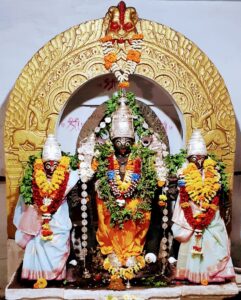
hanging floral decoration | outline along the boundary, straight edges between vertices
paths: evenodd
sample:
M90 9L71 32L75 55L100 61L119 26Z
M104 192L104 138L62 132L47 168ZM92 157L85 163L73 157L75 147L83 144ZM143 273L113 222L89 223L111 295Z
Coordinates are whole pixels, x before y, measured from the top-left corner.
M186 191L184 186L180 187L180 204L184 212L185 217L189 224L193 229L203 230L209 226L215 215L219 202L219 196L217 195L208 203L202 203L203 212L194 216L192 212L192 209L189 202L190 200L188 193ZM204 209L205 206L205 211Z
M208 203L215 196L217 192L221 187L219 182L220 178L220 175L216 169L215 170L216 162L210 158L205 160L203 165L204 169L204 180L202 179L202 175L194 163L189 163L187 167L183 172L183 174L185 177L185 187L188 194L192 201L198 204L204 202Z
M160 196L159 194L159 199L158 203L160 207L164 207L167 206L167 196L165 194L161 194Z
M114 149L109 137L109 133L111 129L111 116L117 109L119 104L118 101L121 96L120 92L108 99L106 107L105 117L95 129L96 137L101 141L96 143L94 157L91 168L96 171L96 176L98 180L97 188L99 196L105 203L111 214L111 225L123 228L124 222L128 220L142 221L144 213L151 210L151 202L158 187L164 185L166 180L167 170L161 155L167 154L166 145L162 143L160 149L161 156L155 151L143 145L141 141L142 137L148 137L152 136L154 132L145 121L136 102L134 93L126 93L127 103L132 112L134 128L139 140L131 149L131 154L128 159L126 169L126 173L124 180L120 180L119 167L117 160L114 154ZM127 204L133 195L140 200L138 204L131 209ZM162 195L163 199L167 199L165 195Z
M184 212L186 218L188 222L193 229L204 230L211 222L213 218L218 207L219 201L219 195L216 193L220 190L221 186L219 182L220 176L218 172L214 167L216 166L216 162L210 158L209 158L204 161L203 168L203 174L204 178L202 178L202 175L194 163L189 163L183 171L183 174L179 176L182 178L178 181L180 192L180 204ZM193 216L192 209L190 205L190 201L194 202L197 206L198 204L201 209L202 213Z
M113 73L117 79L119 83L118 87L124 89L129 87L129 75L134 74L137 64L140 63L143 37L143 34L134 34L129 41L131 49L127 52L125 69L124 67L123 71L120 65L119 66L117 55L115 51L114 45L115 39L114 41L110 35L108 35L100 39L104 55L104 62L105 68Z
M180 193L180 205L184 212L184 215L187 221L194 231L196 244L194 245L192 250L192 254L202 255L202 235L204 230L209 226L213 219L218 208L219 202L219 196L218 192L221 188L221 184L219 183L220 175L218 171L215 167L217 164L213 159L209 158L204 161L203 168L203 177L197 167L194 163L189 163L180 175L180 179L178 182ZM190 201L191 201L200 207L200 211L194 215L192 209Z
M42 220L41 239L46 240L52 240L53 234L49 223L52 218L52 214L54 214L60 206L63 200L67 185L69 177L69 168L70 158L63 156L60 161L51 178L51 180L48 180L45 172L43 163L42 159L36 159L34 166L33 180L32 184L33 194L33 199L34 203L39 209L42 214Z
M51 220L53 215L57 210L63 201L69 177L69 169L77 169L76 156L69 156L65 152L59 163L59 164L54 172L50 181L47 179L44 168L43 162L41 158L41 152L35 156L30 156L25 169L24 174L20 188L20 193L23 198L26 205L36 205L41 213L42 219L41 238L44 240L51 240L53 237L53 233L50 227L49 223Z
M130 220L139 221L143 220L144 213L151 210L151 202L154 197L157 186L157 174L155 168L155 152L143 146L140 142L134 145L132 149L128 164L128 168L133 170L133 183L131 179L124 182L118 182L118 175L115 169L117 168L114 155L114 150L112 145L109 141L105 143L96 145L96 150L100 154L95 158L94 163L97 167L96 176L98 180L97 186L97 190L100 197L104 202L111 215L111 225L123 228L124 222ZM133 201L133 207L129 205L125 205L131 198L132 191L136 190L135 199L139 199L141 201ZM128 172L130 176L132 174Z
M119 165L115 155L111 155L108 159L109 163L107 175L110 186L113 194L116 198L117 200L120 199L126 199L131 197L136 190L136 188L141 177L141 161L139 157L138 157L133 160L129 159L127 163L126 168L125 174L123 179L122 181L120 176L119 169Z

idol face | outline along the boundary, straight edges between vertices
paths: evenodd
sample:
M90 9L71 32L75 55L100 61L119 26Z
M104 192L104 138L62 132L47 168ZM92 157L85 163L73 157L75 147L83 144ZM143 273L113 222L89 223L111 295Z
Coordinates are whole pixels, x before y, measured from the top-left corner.
M134 143L134 139L130 138L122 137L120 138L116 138L113 140L113 144L117 155L125 156L131 153L131 147Z
M46 175L49 179L53 174L59 163L58 161L51 160L49 161L44 162L44 167L46 174Z
M193 163L198 167L196 168L201 169L203 166L204 161L206 158L206 156L204 155L192 155L188 157L188 161Z

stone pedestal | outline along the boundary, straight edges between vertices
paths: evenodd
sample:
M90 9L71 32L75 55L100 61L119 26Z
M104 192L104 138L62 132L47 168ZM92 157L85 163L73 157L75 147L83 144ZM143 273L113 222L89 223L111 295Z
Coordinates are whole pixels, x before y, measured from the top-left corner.
M206 299L204 300L219 299L233 299L239 292L237 284L233 282L231 283L216 285L212 284L207 286L193 285L185 285L172 287L154 288L131 288L124 291L114 291L101 289L83 290L85 289L56 288L34 289L14 288L12 285L13 277L8 286L7 285L5 296L7 300L30 299L45 299L58 300L62 299L71 300L77 299L88 300L128 300L156 300L160 299L165 300L169 299L183 300Z

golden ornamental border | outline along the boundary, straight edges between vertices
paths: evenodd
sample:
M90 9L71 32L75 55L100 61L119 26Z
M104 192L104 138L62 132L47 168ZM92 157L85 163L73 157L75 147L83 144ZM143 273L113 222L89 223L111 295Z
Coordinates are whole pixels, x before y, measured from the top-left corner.
M9 97L5 120L4 137L8 215L8 228L9 236L13 238L14 228L12 221L13 213L19 193L18 191L23 169L23 163L27 161L28 156L37 152L41 148L48 133L55 132L58 117L70 96L88 80L107 73L103 64L103 55L99 40L104 34L103 29L103 19L98 19L75 26L56 36L41 48L32 58L23 69L14 86ZM194 128L200 128L208 145L209 150L215 153L225 161L230 178L229 184L232 191L233 173L236 137L235 124L235 115L228 92L223 79L214 65L204 53L192 42L180 33L166 26L150 21L140 19L137 24L138 31L143 33L144 37L142 56L141 62L136 69L136 74L149 78L162 87L172 96L184 117L185 129L185 141L189 138Z

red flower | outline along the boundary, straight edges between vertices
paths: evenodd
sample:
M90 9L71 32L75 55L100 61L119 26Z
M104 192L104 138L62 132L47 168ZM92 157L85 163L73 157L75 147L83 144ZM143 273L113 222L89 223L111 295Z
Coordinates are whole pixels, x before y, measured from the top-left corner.
M140 173L141 171L141 159L140 158L136 158L135 160L134 167L134 173Z
M199 218L199 216L195 219L193 215L192 209L189 205L189 207L182 207L186 219L189 224L193 229L197 229L202 230L208 227L212 221L215 215L215 210L208 208L207 212L205 214L205 218ZM185 202L188 202L189 200L189 196L185 188L186 187L180 187L180 205ZM211 203L212 204L218 205L219 201L219 197L217 194L213 199Z
M42 236L46 237L44 236L49 236L53 234L52 230L41 230L41 231Z
M69 172L65 172L65 177L61 184L60 185L59 189L54 192L54 195L51 195L52 202L46 207L48 208L47 212L53 215L58 209L62 203L64 199L64 196L67 185L69 178ZM33 199L35 204L39 209L41 214L45 213L40 209L44 206L43 203L43 198L40 193L40 190L37 185L34 179L32 182ZM50 230L43 229L42 228L41 233L43 237L48 236L50 236L54 233ZM43 224L48 223L49 223L50 220L43 220Z
M109 168L109 170L113 170L114 168L114 157L112 154L111 156L107 158L109 162L108 170Z

